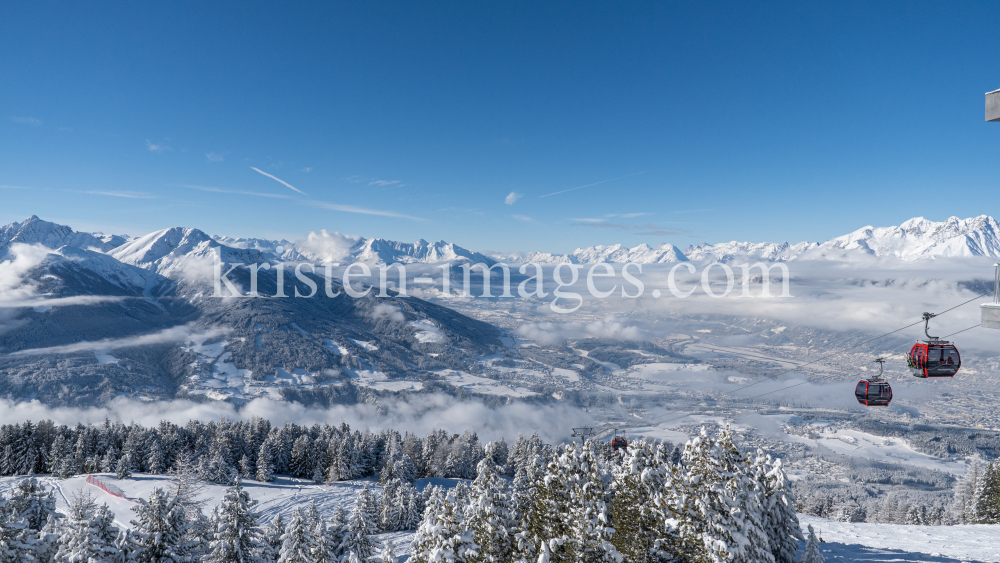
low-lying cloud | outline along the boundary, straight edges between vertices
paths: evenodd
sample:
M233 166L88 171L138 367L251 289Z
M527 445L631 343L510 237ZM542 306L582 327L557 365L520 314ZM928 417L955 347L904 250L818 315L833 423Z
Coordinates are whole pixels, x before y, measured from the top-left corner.
M230 330L225 328L219 328L199 329L190 324L173 327L149 334L120 338L109 338L93 341L80 342L66 345L21 350L10 354L12 356L30 356L54 354L68 354L88 351L107 350L112 350L131 347L167 343L194 341L201 341L223 335Z
M604 319L587 322L570 322L562 323L548 322L532 323L520 326L516 331L518 337L531 340L543 345L552 345L560 343L567 339L602 338L617 340L647 340L651 337L648 332L636 326L628 325L616 318L610 316Z

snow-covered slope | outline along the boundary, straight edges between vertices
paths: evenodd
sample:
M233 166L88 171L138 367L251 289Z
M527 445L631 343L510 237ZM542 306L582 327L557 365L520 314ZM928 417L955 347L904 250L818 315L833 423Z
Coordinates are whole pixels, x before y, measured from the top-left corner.
M272 240L256 238L231 237L227 236L213 235L212 238L225 246L236 249L246 249L257 250L265 254L271 254L279 257L283 260L295 261L311 259L302 254L295 246L294 243L283 239L279 240Z
M434 243L430 243L422 239L414 243L406 243L377 238L363 239L351 249L350 254L354 261L368 262L403 263L426 262L455 261L470 261L476 263L486 263L491 265L495 262L486 256L477 252L473 252L454 244L441 241Z
M713 259L725 262L740 258L780 261L796 259L849 259L853 256L893 257L907 261L938 258L987 256L1000 258L1000 224L990 216L982 216L965 219L953 217L941 222L930 221L922 217L910 219L898 226L884 227L867 226L848 234L820 243L757 243L735 242L689 246L685 252L689 259L698 261Z
M978 217L963 219L952 217L942 222L934 222L921 217L911 219L898 226L877 228L869 226L826 242L819 246L819 250L833 249L856 250L876 256L893 256L908 260L930 257L943 257L1000 256L1000 225L990 216L983 215Z
M206 264L210 266L214 259L214 254L218 249L222 261L228 263L240 263L249 264L266 262L274 258L254 249L241 249L225 246L198 229L175 227L155 232L133 240L108 252L111 256L123 263L154 271L168 277L173 277L182 273L190 266L196 266L203 269Z
M600 245L577 249L573 252L565 255L539 252L517 253L489 253L493 258L499 261L510 263L523 263L556 264L560 263L589 264L604 262L609 263L625 263L629 262L647 264L680 262L689 260L684 253L672 244L663 243L654 249L644 243L630 249L621 244L606 246Z
M33 215L22 222L16 222L0 227L0 255L4 254L12 244L20 243L27 244L39 244L53 249L65 246L84 249L96 249L102 251L107 251L124 241L124 236L98 234L99 236L75 231L70 227L49 222Z

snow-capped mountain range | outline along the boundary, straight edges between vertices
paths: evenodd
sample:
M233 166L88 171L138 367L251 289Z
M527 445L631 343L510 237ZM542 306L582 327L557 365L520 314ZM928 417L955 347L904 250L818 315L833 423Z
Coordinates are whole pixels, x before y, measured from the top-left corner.
M769 261L849 259L853 256L894 257L905 261L982 256L1000 257L1000 226L994 218L984 215L966 219L952 217L940 223L917 217L893 227L864 227L853 232L824 242L778 243L734 242L690 245L683 251L668 242L654 247L644 244L629 248L620 244L579 248L568 254L537 252L518 253L476 252L445 241L407 243L383 239L312 233L306 240L296 241L212 236L198 229L175 227L132 238L126 236L78 232L69 227L42 220L35 216L0 228L0 257L15 243L39 244L54 249L66 247L105 254L124 264L171 277L188 264L209 260L217 249L225 262L255 263L273 261L326 261L378 263L428 263L453 261L557 264L564 263L588 264L601 262L654 264L687 261L729 261L746 258ZM131 278L133 274L117 273L118 277Z

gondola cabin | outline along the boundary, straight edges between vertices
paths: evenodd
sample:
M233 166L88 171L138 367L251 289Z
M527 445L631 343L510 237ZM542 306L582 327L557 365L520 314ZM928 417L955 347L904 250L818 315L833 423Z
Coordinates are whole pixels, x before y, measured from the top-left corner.
M892 399L892 391L888 382L884 381L863 380L858 382L855 393L856 397L860 404L867 406L888 406Z
M961 365L960 355L956 347L949 342L941 340L931 340L923 342L918 342L912 348L907 357L907 362L912 374L916 377L926 378L937 377L953 377L958 371Z
M611 444L614 451L623 451L627 449L628 443L625 437L616 436L612 439Z

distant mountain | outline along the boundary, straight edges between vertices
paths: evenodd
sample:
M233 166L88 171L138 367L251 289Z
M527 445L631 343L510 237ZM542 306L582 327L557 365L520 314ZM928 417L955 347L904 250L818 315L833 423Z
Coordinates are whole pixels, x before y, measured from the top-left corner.
M573 252L567 255L536 252L526 253L490 253L493 258L499 261L510 263L530 263L547 264L570 263L575 264L614 263L626 263L630 262L648 264L681 262L689 259L676 247L666 242L654 248L644 244L631 248L618 244L607 246L600 245L577 249Z
M91 234L74 231L71 227L48 222L33 215L22 222L16 222L0 227L0 256L4 255L12 244L20 243L27 244L39 244L53 249L65 246L84 249L95 249L105 252L124 242L126 238L115 235Z
M493 356L503 349L498 328L418 298L380 297L374 292L363 298L322 296L323 278L308 273L322 294L312 298L276 298L214 299L205 267L218 251L225 262L247 264L276 261L277 246L257 239L228 240L249 248L231 247L194 228L169 228L131 240L105 253L94 247L101 239L34 218L3 228L5 247L19 243L52 245L47 253L27 252L34 265L24 272L12 269L0 299L0 397L13 400L37 399L47 404L74 405L102 404L122 395L152 400L182 397L242 402L259 396L317 403L372 401L374 392L354 381L376 381L386 389L423 389L424 382L397 387L393 379L430 377L426 389L433 390L441 370L466 370L477 358ZM414 245L368 244L358 250L371 249L371 255L402 261L408 256L423 260L477 255L451 245ZM258 276L261 295L274 296L278 293L276 272L264 270ZM306 285L292 275L284 277L284 294L310 294ZM238 287L250 286L250 270L244 265L228 275Z
M189 266L211 264L214 259L215 252L219 251L222 262L251 264L272 261L276 258L273 254L266 254L260 250L244 248L233 248L222 244L198 229L176 227L154 232L132 240L110 251L108 254L122 263L157 272L168 277L173 277Z
M474 263L485 263L492 265L494 260L478 252L473 252L454 244L441 241L434 243L430 243L422 239L414 243L405 243L376 238L360 240L350 251L350 256L354 261L391 263L396 262L404 263L455 261L470 261Z
M930 221L922 217L911 219L898 226L878 227L867 226L846 235L820 243L747 243L735 242L689 246L684 253L692 260L714 259L725 262L741 258L750 258L774 261L817 259L848 259L853 255L865 255L879 257L893 257L908 261L927 259L983 256L1000 257L1000 226L992 217L985 215L964 220L953 216L942 222Z

